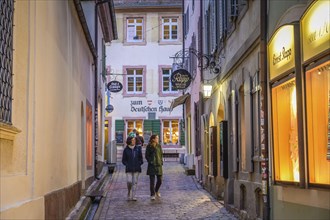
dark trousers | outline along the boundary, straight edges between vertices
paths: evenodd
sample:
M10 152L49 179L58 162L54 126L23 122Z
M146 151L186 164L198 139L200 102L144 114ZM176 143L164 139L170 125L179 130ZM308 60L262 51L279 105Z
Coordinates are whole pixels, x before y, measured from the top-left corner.
M154 196L156 191L157 193L162 183L162 175L157 175L157 177L156 188L155 185L155 177L156 175L150 175L150 190L151 196Z

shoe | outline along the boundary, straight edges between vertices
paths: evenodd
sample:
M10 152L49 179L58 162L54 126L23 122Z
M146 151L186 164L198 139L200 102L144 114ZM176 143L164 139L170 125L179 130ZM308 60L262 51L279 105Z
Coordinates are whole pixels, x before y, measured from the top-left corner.
M151 196L151 200L155 200L155 196Z
M133 196L132 201L137 201L137 199L138 198L134 197Z
M156 197L160 198L161 196L162 195L158 192L156 192Z

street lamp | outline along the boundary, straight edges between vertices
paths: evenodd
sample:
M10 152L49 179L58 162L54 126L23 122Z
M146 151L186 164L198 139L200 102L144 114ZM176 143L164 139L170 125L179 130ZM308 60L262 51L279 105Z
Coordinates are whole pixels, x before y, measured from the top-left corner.
M210 84L204 84L203 87L203 93L205 98L210 98L212 91L212 85Z

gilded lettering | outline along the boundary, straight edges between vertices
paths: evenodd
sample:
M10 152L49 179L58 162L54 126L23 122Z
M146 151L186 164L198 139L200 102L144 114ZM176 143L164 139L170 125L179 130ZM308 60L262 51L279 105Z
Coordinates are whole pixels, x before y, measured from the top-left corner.
M189 81L189 76L180 74L181 73L179 73L175 75L174 78L177 83L185 83Z
M280 51L278 55L274 54L273 55L273 65L275 65L281 61L282 59L281 60L282 55Z
M282 50L283 59L287 58L285 59L289 60L291 57L291 48L287 50L286 51L284 46Z

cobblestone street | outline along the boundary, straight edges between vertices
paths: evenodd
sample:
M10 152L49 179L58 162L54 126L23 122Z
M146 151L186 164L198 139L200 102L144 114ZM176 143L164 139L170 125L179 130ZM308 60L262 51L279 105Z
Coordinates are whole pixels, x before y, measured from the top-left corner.
M232 215L226 209L196 182L192 176L185 175L182 165L177 162L164 162L164 168L163 185L161 186L160 191L162 197L158 198L154 201L150 201L149 182L149 178L146 174L147 163L145 162L142 168L137 188L137 201L127 201L126 175L125 174L124 166L118 165L110 181L106 187L107 193L106 198L101 201L100 206L94 219L211 219L232 220L237 219Z

